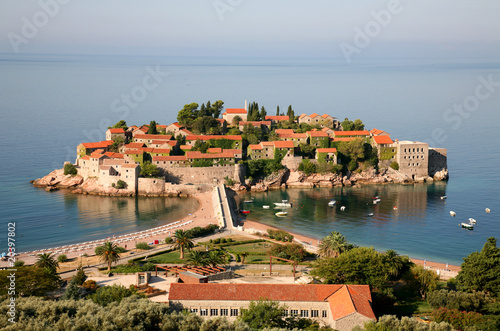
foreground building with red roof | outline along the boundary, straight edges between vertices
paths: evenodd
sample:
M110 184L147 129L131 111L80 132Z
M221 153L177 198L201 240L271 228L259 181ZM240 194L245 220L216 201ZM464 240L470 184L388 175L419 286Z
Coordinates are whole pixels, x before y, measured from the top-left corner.
M184 309L202 317L212 318L221 316L233 320L238 317L243 309L248 309L250 302L265 299L279 302L285 305L284 316L295 316L312 319L320 324L342 331L350 330L356 325L362 326L365 321L376 320L372 307L372 300L369 285L338 285L316 284L299 285L295 284L241 284L229 283L187 284L175 283L170 285L169 298L169 305L178 309Z

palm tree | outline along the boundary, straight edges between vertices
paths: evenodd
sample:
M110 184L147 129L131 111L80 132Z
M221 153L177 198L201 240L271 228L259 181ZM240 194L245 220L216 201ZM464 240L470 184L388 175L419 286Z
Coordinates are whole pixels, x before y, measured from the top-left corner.
M109 241L104 243L104 245L96 247L95 252L97 256L100 256L102 261L108 264L108 272L110 272L112 263L116 263L120 258L120 253L124 253L124 248L120 247L116 244L112 242Z
M225 260L226 254L224 251L220 250L211 250L213 251L209 251L207 256L206 259L207 263L215 267L219 264L221 264L225 263Z
M200 251L191 251L188 257L188 264L195 266L206 266L208 263L206 257L206 252Z
M38 258L34 265L40 268L44 268L50 271L55 274L57 271L58 265L59 267L58 262L55 258L55 257L56 256L51 253L41 253L43 254L38 254Z
M342 253L348 250L352 247L347 241L345 237L341 233L334 231L320 241L319 247L318 254L323 257L336 257Z
M194 245L190 235L188 232L181 229L180 229L175 232L174 237L174 249L180 249L181 255L180 253L180 258L184 260L184 249L188 249L189 250L194 247Z
M241 259L242 257L241 262L242 266L243 265L245 261L245 257L249 255L248 252L242 252L241 254L240 252Z
M405 264L402 258L404 257L400 256L399 256L397 252L391 249L390 249L385 252L385 253L383 257L384 264L387 266L389 274L396 277L399 275Z

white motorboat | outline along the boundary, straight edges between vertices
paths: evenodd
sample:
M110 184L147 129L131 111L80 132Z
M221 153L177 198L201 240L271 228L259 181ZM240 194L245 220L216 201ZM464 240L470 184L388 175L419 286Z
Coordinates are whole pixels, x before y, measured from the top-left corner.
M283 217L287 216L287 212L283 211L281 211L274 214L279 217Z
M268 205L263 205L263 209L270 209L270 206Z
M477 221L473 218L469 218L468 221L469 219L469 224L476 224Z
M474 226L473 224L467 223L461 223L461 225L460 223L461 227L469 230L473 230Z
M439 197L443 200L447 199L447 198L446 194L445 196L444 196Z
M456 215L456 212L452 211L450 211L450 215L453 217L457 216Z
M328 206L333 207L335 206L337 202L335 202L337 201L333 199L328 202Z
M369 213L368 215L367 213L367 216L372 217L375 215L373 213Z
M275 207L282 208L288 208L292 207L292 203L289 203L288 200L282 200L281 204L276 202L274 203Z
M346 209L346 207L345 206L341 206L340 210L343 211L347 210Z
M490 213L492 211L488 208L485 209L486 213Z

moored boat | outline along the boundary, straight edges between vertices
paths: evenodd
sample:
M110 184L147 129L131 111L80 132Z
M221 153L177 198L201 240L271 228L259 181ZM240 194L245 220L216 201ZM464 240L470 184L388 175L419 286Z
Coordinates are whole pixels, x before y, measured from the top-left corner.
M328 202L328 206L333 207L336 205L336 200L333 199Z
M469 220L468 218L469 224L476 224L477 221L473 218L469 218Z
M450 215L453 217L457 216L456 215L456 212L452 211L450 211Z
M292 207L292 203L289 203L288 200L282 200L281 204L276 202L274 203L275 207L284 208L288 208Z
M446 194L445 196L444 196L439 197L443 200L447 199L447 198Z
M283 211L281 211L274 214L279 217L283 217L287 216L287 212Z
M460 223L461 227L469 230L473 230L474 226L473 224L467 223L461 223L461 225Z
M271 207L268 205L263 205L263 209L268 209Z
M252 211L248 210L240 210L240 213L244 214L248 214Z

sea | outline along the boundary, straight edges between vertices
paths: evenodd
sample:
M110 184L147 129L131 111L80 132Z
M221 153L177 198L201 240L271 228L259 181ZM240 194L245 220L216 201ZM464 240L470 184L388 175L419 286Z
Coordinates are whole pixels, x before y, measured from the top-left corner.
M356 188L314 189L291 189L252 195L256 201L249 218L319 239L332 231L340 231L354 244L372 246L380 250L392 249L409 256L460 265L463 257L481 248L488 237L500 238L500 139L498 133L500 118L500 61L496 59L396 59L361 59L349 63L327 58L237 58L70 55L48 54L0 54L0 212L0 253L7 249L8 223L15 223L16 251L25 251L102 238L165 224L192 213L199 205L194 198L125 198L73 195L65 191L47 192L32 186L30 182L76 158L76 146L81 142L104 140L106 128L123 119L130 125L148 124L152 119L163 125L175 122L177 113L186 104L222 100L227 108L243 108L245 103L255 101L271 115L276 115L277 105L283 113L291 104L296 114L327 113L340 119L362 119L368 129L376 128L389 132L393 139L428 142L433 147L447 148L450 178L447 182L411 185L390 185ZM276 218L273 213L260 207L282 199L294 200L294 206L286 218ZM464 230L459 225L471 216L478 221L473 231ZM339 201L337 208L329 208L327 203L332 197ZM370 204L374 195L382 197L379 205ZM454 218L448 213L451 209L458 214ZM346 206L344 213L339 210L340 204Z

